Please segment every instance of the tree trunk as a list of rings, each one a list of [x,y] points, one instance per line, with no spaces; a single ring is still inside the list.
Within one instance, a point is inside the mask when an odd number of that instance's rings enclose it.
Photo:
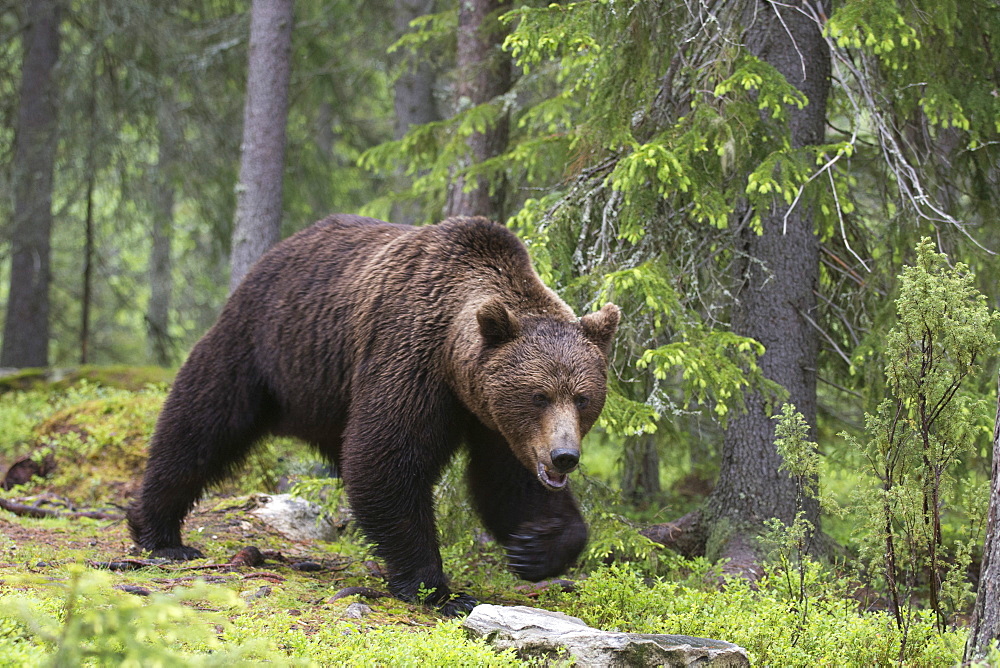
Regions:
[[[397,141],[404,136],[411,126],[424,124],[440,119],[433,93],[437,74],[428,59],[422,59],[407,66],[403,58],[397,58],[396,66],[402,68],[394,85],[394,98],[395,114],[394,137]],[[410,21],[432,12],[434,8],[434,0],[394,0],[394,26],[397,40],[408,32]],[[396,202],[393,207],[391,218],[393,222],[408,224],[416,222],[415,211]],[[403,182],[404,176],[400,172],[396,179]]]
[[[394,85],[394,101],[395,115],[394,138],[398,140],[404,136],[411,126],[431,122],[439,118],[433,93],[436,77],[433,67],[427,59],[422,59],[408,66],[404,66]],[[408,33],[410,21],[433,12],[435,0],[394,0],[394,26],[397,39]],[[401,58],[396,64],[403,67],[403,62]]]
[[[655,434],[640,434],[626,439],[623,448],[623,464],[621,484],[622,497],[634,507],[644,508],[659,499],[662,491],[660,483],[659,456]]]
[[[97,83],[97,65],[96,61],[92,65],[88,111],[90,122],[90,131],[88,139],[86,170],[86,206],[84,226],[85,236],[83,255],[83,284],[81,304],[80,343],[80,365],[89,364],[91,307],[92,309],[93,266],[95,243],[95,232],[93,204],[97,168],[95,159],[98,140]]]
[[[732,331],[759,341],[767,348],[759,363],[765,376],[789,390],[788,400],[801,412],[814,431],[816,422],[816,373],[819,336],[804,316],[815,312],[819,249],[812,213],[800,202],[791,213],[785,204],[775,204],[770,211],[761,212],[763,235],[743,229],[741,243],[746,259],[736,280],[742,285],[732,309]],[[762,522],[774,516],[790,524],[796,515],[796,483],[778,467],[782,463],[774,444],[774,407],[757,392],[747,398],[747,413],[732,417],[725,434],[719,479],[708,504],[709,521],[723,533],[708,539],[721,547],[720,558],[731,544],[743,555],[748,543],[741,534],[758,532]],[[747,39],[749,51],[781,72],[789,82],[805,94],[809,101],[804,109],[790,109],[790,133],[793,148],[822,142],[830,72],[830,56],[817,24],[796,9],[802,1],[785,4],[756,2],[753,23],[748,22]],[[818,529],[819,515],[818,504],[811,500],[805,506],[808,518]]]
[[[53,168],[57,149],[58,121],[58,92],[53,73],[60,53],[60,6],[57,0],[33,0],[24,4],[27,18],[13,171],[14,205],[10,283],[2,350],[0,348],[0,367],[43,367],[48,365],[49,322],[50,246],[52,219]]]
[[[282,192],[290,73],[291,37],[293,18],[293,0],[252,0],[247,85],[239,183],[237,187],[237,202],[232,241],[230,292],[234,290],[258,258],[279,240],[282,212]]]
[[[172,288],[172,274],[171,247],[173,236],[175,193],[173,174],[177,160],[177,151],[181,137],[177,129],[174,106],[166,99],[161,97],[158,112],[158,154],[154,178],[152,200],[152,245],[149,265],[150,299],[146,316],[148,342],[154,361],[161,366],[169,366],[172,361],[171,341],[169,335],[169,316]]]
[[[996,640],[1000,641],[1000,382],[998,382],[997,410],[994,429],[990,497],[978,591],[970,622],[970,634],[965,650],[964,663],[983,658],[987,652],[991,641]]]
[[[511,84],[511,60],[499,49],[505,35],[497,17],[511,6],[507,0],[463,0],[459,5],[457,57],[458,77],[456,96],[459,109],[484,104],[507,92]],[[492,196],[486,179],[480,178],[470,188],[462,177],[456,178],[449,191],[445,215],[480,215],[503,221],[503,188],[495,186]],[[477,164],[498,155],[507,147],[509,120],[505,112],[485,132],[473,134],[468,140],[471,156],[471,164]]]

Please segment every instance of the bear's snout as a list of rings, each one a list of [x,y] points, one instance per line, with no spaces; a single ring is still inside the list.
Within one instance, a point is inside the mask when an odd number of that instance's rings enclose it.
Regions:
[[[570,472],[578,465],[580,457],[580,453],[578,449],[562,448],[556,448],[551,453],[551,458],[553,466],[559,473],[565,474]]]

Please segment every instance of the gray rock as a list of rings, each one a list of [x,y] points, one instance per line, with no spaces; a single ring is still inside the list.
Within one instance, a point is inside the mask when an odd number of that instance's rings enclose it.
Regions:
[[[372,608],[364,603],[354,602],[347,606],[344,612],[344,616],[348,618],[359,619],[367,616],[372,612]]]
[[[553,659],[570,654],[578,666],[598,667],[693,666],[719,668],[742,668],[750,665],[744,649],[729,642],[681,635],[641,634],[604,631],[589,627],[580,619],[560,613],[522,606],[500,606],[483,604],[476,607],[462,624],[470,636],[484,638],[499,649],[514,648],[520,657],[526,659],[534,657]]]
[[[323,513],[319,505],[288,494],[260,495],[256,499],[261,505],[250,512],[289,539],[301,541],[318,540],[331,541],[337,539],[338,529],[335,523]]]

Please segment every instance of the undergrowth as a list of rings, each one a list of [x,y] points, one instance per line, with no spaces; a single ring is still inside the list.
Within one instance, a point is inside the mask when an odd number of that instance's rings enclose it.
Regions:
[[[236,495],[273,490],[278,480],[300,481],[293,491],[323,503],[331,513],[345,513],[344,493],[337,480],[312,476],[322,463],[298,442],[276,439],[264,443],[238,480],[200,504],[204,513],[185,527],[190,539],[214,559],[223,560],[248,539],[307,555],[328,565],[322,573],[300,573],[279,562],[235,573],[150,567],[128,572],[97,572],[85,561],[113,559],[130,543],[123,523],[91,520],[19,518],[0,512],[0,666],[93,665],[444,665],[524,666],[518,657],[467,638],[456,620],[444,620],[431,610],[390,599],[364,600],[372,611],[361,620],[348,616],[347,607],[359,598],[330,599],[343,586],[386,587],[370,568],[371,551],[360,534],[349,529],[334,544],[289,544],[271,535],[245,533],[246,504]],[[890,665],[945,666],[960,662],[964,630],[935,630],[931,614],[917,612],[903,633],[885,611],[862,612],[852,585],[813,561],[788,561],[795,577],[786,577],[778,563],[755,589],[738,580],[721,584],[720,568],[702,559],[686,560],[651,543],[622,515],[615,490],[597,476],[574,476],[574,489],[591,530],[589,547],[569,577],[578,583],[575,591],[527,586],[506,571],[503,551],[488,538],[470,507],[460,458],[446,473],[436,493],[442,555],[454,588],[491,603],[528,605],[559,610],[602,629],[714,637],[745,646],[754,665]],[[0,457],[8,462],[33,450],[50,448],[64,465],[53,477],[13,489],[7,496],[55,490],[81,504],[114,488],[113,480],[135,480],[165,390],[160,386],[131,391],[85,384],[55,393],[34,390],[0,395]],[[45,533],[47,541],[24,539],[33,532]],[[180,573],[205,574],[211,585]],[[145,588],[150,595],[129,593],[131,587]]]

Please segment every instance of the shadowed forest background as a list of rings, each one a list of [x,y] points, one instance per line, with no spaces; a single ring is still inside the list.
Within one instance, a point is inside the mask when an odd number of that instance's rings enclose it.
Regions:
[[[232,287],[267,247],[331,212],[359,213],[403,224],[425,225],[453,215],[482,215],[507,224],[526,242],[541,278],[581,314],[612,300],[623,309],[605,411],[582,459],[592,506],[602,506],[590,566],[626,561],[655,576],[657,552],[719,565],[717,577],[783,577],[796,616],[826,577],[845,577],[858,609],[883,614],[903,638],[890,652],[904,663],[908,631],[922,623],[953,644],[932,661],[958,662],[971,624],[970,659],[1000,632],[1000,613],[973,604],[981,579],[995,577],[997,486],[989,490],[997,393],[997,312],[1000,295],[1000,10],[986,0],[705,0],[512,4],[494,0],[365,2],[74,0],[0,1],[0,366],[8,370],[106,365],[176,367],[214,321]]]

